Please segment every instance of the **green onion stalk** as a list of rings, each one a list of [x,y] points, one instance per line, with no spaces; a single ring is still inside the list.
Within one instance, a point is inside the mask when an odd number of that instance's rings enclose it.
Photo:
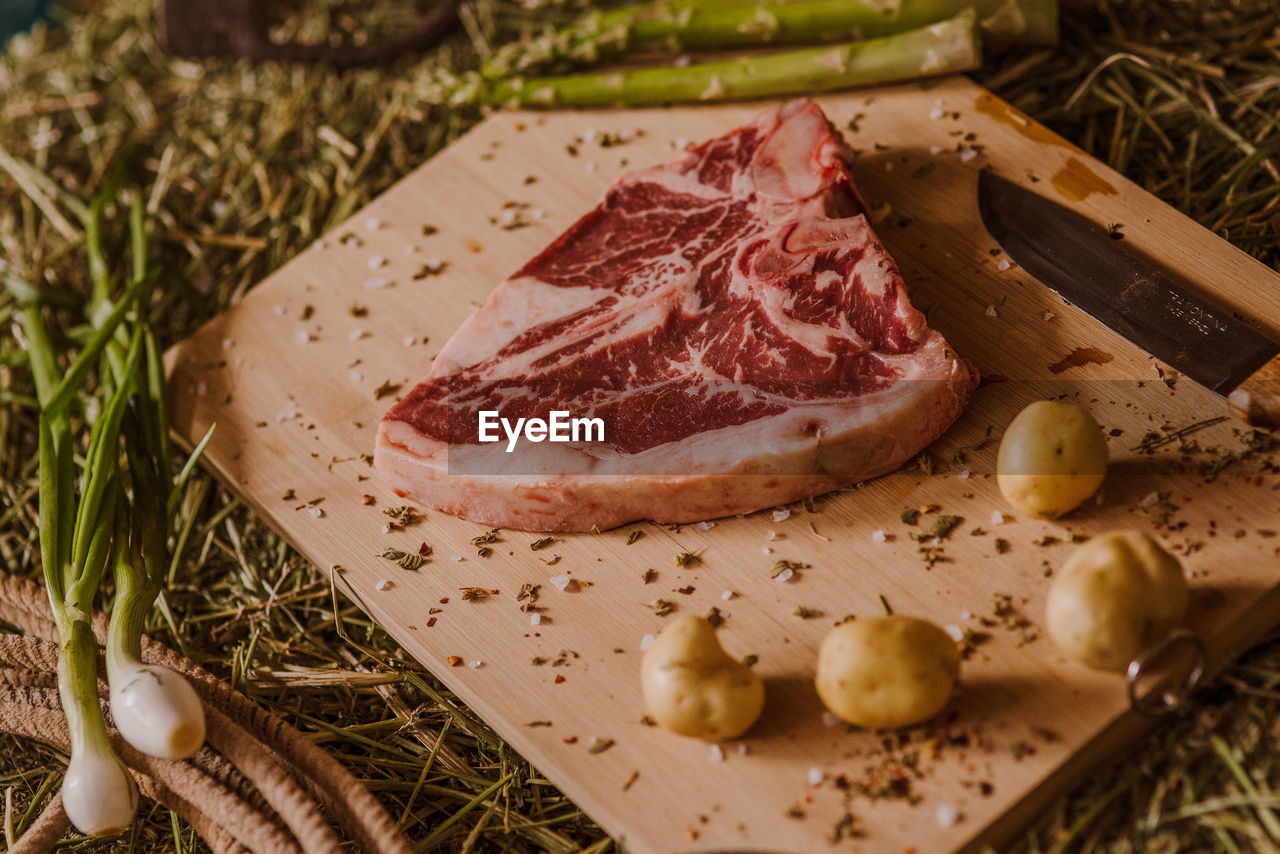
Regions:
[[[168,542],[181,490],[209,436],[205,438],[177,478],[173,479],[162,356],[154,332],[140,311],[134,328],[141,341],[142,359],[127,359],[124,330],[117,328],[104,353],[102,373],[109,386],[133,388],[130,407],[124,416],[122,429],[129,482],[119,486],[121,503],[129,509],[115,521],[113,572],[116,590],[111,610],[105,649],[112,719],[124,739],[141,752],[167,759],[184,759],[196,753],[205,741],[204,707],[187,679],[171,669],[141,661],[141,635],[162,588],[168,566]],[[89,208],[86,235],[93,291],[88,305],[89,321],[96,327],[115,310],[100,234],[105,194],[100,194]],[[144,286],[149,277],[141,200],[135,196],[130,207],[131,254],[133,259],[132,287]]]
[[[202,746],[205,729],[203,706],[188,682],[171,669],[147,666],[141,660],[141,634],[165,578],[169,539],[180,494],[210,436],[205,436],[175,479],[172,473],[161,352],[142,305],[150,280],[141,205],[136,199],[129,209],[133,273],[121,297],[111,300],[111,277],[100,238],[104,207],[119,190],[119,177],[112,177],[86,213],[86,237],[93,290],[87,308],[92,329],[85,344],[64,372],[59,371],[57,351],[43,317],[38,289],[20,314],[39,407],[39,539],[46,586],[60,642],[59,691],[70,732],[71,754],[61,796],[68,816],[77,829],[92,836],[115,833],[130,825],[139,797],[133,778],[112,750],[97,688],[97,644],[92,625],[93,603],[107,568],[114,574],[116,592],[108,628],[106,655],[112,720],[123,737],[138,750],[164,758],[186,758]],[[78,403],[89,426],[88,446],[77,474],[72,412]],[[97,387],[86,391],[96,367]]]
[[[39,488],[39,534],[43,574],[61,646],[58,667],[60,699],[70,727],[71,755],[63,785],[63,803],[69,819],[82,832],[93,835],[116,833],[128,826],[136,810],[138,793],[132,777],[111,748],[97,690],[97,645],[91,622],[94,596],[116,546],[113,533],[120,507],[118,466],[121,426],[132,383],[124,383],[105,395],[91,429],[77,496],[71,408],[73,397],[81,390],[93,364],[142,292],[135,286],[106,318],[60,381],[52,342],[38,306],[26,306],[19,319],[29,342],[29,356],[41,411],[38,418]],[[141,335],[132,335],[122,355],[125,364],[139,360]]]
[[[492,79],[554,66],[583,66],[648,51],[685,52],[869,39],[894,35],[946,20],[972,7],[985,42],[993,47],[1057,43],[1059,24],[1058,0],[658,0],[610,10],[589,12],[563,28],[502,49],[485,67],[483,74]]]
[[[634,106],[681,102],[710,102],[734,99],[797,95],[913,79],[924,76],[969,71],[981,64],[980,38],[972,9],[967,9],[952,18],[917,29],[880,38],[678,67],[640,68],[604,72],[528,78],[516,77],[496,82],[482,95],[490,104],[511,107],[571,107]]]

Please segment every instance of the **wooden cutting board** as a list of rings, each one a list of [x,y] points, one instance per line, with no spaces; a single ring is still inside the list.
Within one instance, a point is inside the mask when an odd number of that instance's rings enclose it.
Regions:
[[[432,356],[492,288],[590,207],[620,171],[673,159],[685,145],[725,133],[765,104],[630,111],[494,115],[258,286],[239,304],[171,351],[174,424],[189,441],[217,422],[205,463],[550,778],[633,852],[730,849],[822,851],[848,812],[859,830],[837,850],[936,852],[1006,838],[1082,770],[1135,740],[1145,721],[1128,712],[1123,680],[1067,662],[1039,632],[1048,575],[1071,553],[1067,538],[1131,525],[1154,533],[1183,558],[1195,591],[1191,621],[1219,665],[1262,637],[1280,614],[1278,539],[1268,536],[1280,510],[1280,480],[1262,459],[1245,459],[1212,478],[1196,471],[1240,443],[1243,424],[1222,422],[1191,437],[1212,452],[1133,452],[1145,433],[1224,414],[1222,401],[1186,380],[1163,382],[1154,361],[1008,264],[979,224],[974,194],[977,170],[988,166],[1118,228],[1127,244],[1155,258],[1276,335],[1280,330],[1280,289],[1273,273],[962,77],[821,98],[822,106],[859,152],[854,173],[919,308],[989,380],[923,465],[802,505],[673,530],[644,523],[605,533],[564,536],[534,552],[535,534],[502,531],[484,558],[470,541],[486,529],[432,510],[408,529],[384,532],[385,509],[400,504],[367,466],[378,419],[428,369]],[[882,597],[894,610],[987,635],[964,666],[962,689],[947,724],[915,732],[907,743],[829,725],[811,684],[818,641],[841,616],[880,614]],[[765,715],[746,738],[715,748],[644,725],[638,678],[642,639],[665,624],[649,605],[661,597],[682,613],[724,612],[721,640],[734,655],[756,654],[769,691]],[[1059,395],[1084,402],[1109,432],[1113,463],[1103,499],[1057,524],[1020,519],[1002,500],[992,476],[997,439],[1012,415],[1030,400]],[[928,568],[900,512],[934,505],[965,520],[942,546],[943,559]],[[426,542],[434,551],[420,569],[409,572],[378,556],[387,547],[415,553]],[[536,627],[516,596],[524,584],[541,584]],[[778,558],[811,564],[785,584],[769,579]],[[887,780],[900,797],[869,799],[861,784]],[[477,602],[462,599],[465,586],[501,591]],[[991,619],[997,594],[1007,594],[1013,613]],[[561,592],[548,580],[563,573],[577,583]],[[681,569],[674,556],[684,551],[701,559]],[[797,605],[820,610],[821,617],[797,618]]]

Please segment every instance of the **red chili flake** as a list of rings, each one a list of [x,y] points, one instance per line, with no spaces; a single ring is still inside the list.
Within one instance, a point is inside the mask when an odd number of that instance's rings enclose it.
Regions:
[[[441,598],[439,601],[440,604],[447,604],[449,601],[449,597],[446,596]]]
[[[448,666],[455,667],[461,665],[463,660],[460,656],[452,655],[446,659]]]
[[[369,494],[363,494],[361,500],[363,505],[368,506],[375,504],[376,500],[374,496]]]
[[[425,542],[422,542],[418,549],[418,554],[423,557],[427,557],[431,555],[433,551],[432,547]]]
[[[426,625],[428,627],[433,627],[437,621],[437,617],[431,617],[427,620]]]
[[[578,736],[570,736],[562,739],[563,743],[570,745],[575,744],[578,740]]]
[[[554,681],[554,684],[560,684],[566,681],[564,676],[561,674],[557,674],[553,681]]]

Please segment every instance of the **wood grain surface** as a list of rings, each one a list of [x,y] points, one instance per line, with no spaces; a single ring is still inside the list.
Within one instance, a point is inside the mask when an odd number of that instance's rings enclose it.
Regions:
[[[1245,447],[1246,425],[1229,419],[1149,454],[1133,450],[1147,433],[1227,414],[1225,402],[1161,366],[1008,264],[978,223],[976,171],[988,166],[1121,231],[1126,242],[1278,337],[1280,300],[1273,273],[962,77],[818,99],[859,154],[853,171],[918,306],[988,380],[925,464],[801,505],[674,530],[640,523],[607,533],[562,536],[535,552],[533,534],[500,531],[486,558],[469,542],[486,529],[426,508],[416,525],[386,533],[384,510],[401,503],[379,484],[368,462],[378,418],[428,369],[433,354],[496,285],[590,207],[620,170],[673,159],[684,145],[725,133],[765,104],[583,113],[497,113],[257,287],[239,304],[170,352],[175,425],[189,439],[218,424],[205,464],[601,824],[636,853],[736,849],[801,852],[832,850],[938,852],[1007,836],[1082,770],[1131,743],[1146,723],[1127,712],[1123,681],[1067,662],[1039,632],[1048,577],[1074,548],[1067,540],[1123,526],[1152,531],[1183,559],[1194,591],[1191,620],[1217,666],[1263,636],[1280,614],[1276,526],[1280,482],[1265,454],[1252,453],[1214,476],[1205,470]],[[896,611],[971,630],[983,638],[965,664],[962,689],[943,723],[896,738],[829,725],[811,684],[817,644],[835,620],[881,613],[883,599]],[[735,655],[755,654],[769,690],[764,717],[745,738],[716,748],[644,725],[638,679],[641,639],[664,625],[649,604],[661,597],[682,613],[724,612],[722,643]],[[1101,499],[1057,524],[1022,519],[1003,502],[992,475],[999,432],[1021,405],[1054,395],[1086,404],[1108,432],[1113,464]],[[929,567],[913,536],[943,513],[964,517]],[[432,554],[415,572],[378,557],[387,546],[415,554],[425,542]],[[538,626],[515,598],[523,584],[540,584]],[[769,578],[778,558],[810,564],[784,584]],[[887,780],[893,797],[870,799],[861,789]],[[913,528],[900,520],[903,509],[932,507]],[[499,591],[479,601],[463,600],[465,586]],[[576,582],[563,592],[548,582],[563,573]],[[822,611],[821,617],[797,618],[797,605]],[[684,551],[700,558],[684,568],[674,561]]]

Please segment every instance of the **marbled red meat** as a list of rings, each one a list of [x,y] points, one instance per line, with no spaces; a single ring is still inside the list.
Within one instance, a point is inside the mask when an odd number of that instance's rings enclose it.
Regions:
[[[374,464],[396,493],[485,524],[532,530],[600,530],[638,519],[687,522],[760,509],[892,471],[941,435],[958,415],[977,381],[974,373],[910,304],[900,272],[873,232],[848,170],[849,152],[815,103],[799,100],[768,110],[743,127],[688,151],[680,161],[623,175],[607,192],[603,201],[499,287],[444,346],[426,377],[382,419]],[[553,410],[602,419],[605,441],[558,443],[481,443],[478,432],[480,410],[498,410],[504,418],[547,418]]]

